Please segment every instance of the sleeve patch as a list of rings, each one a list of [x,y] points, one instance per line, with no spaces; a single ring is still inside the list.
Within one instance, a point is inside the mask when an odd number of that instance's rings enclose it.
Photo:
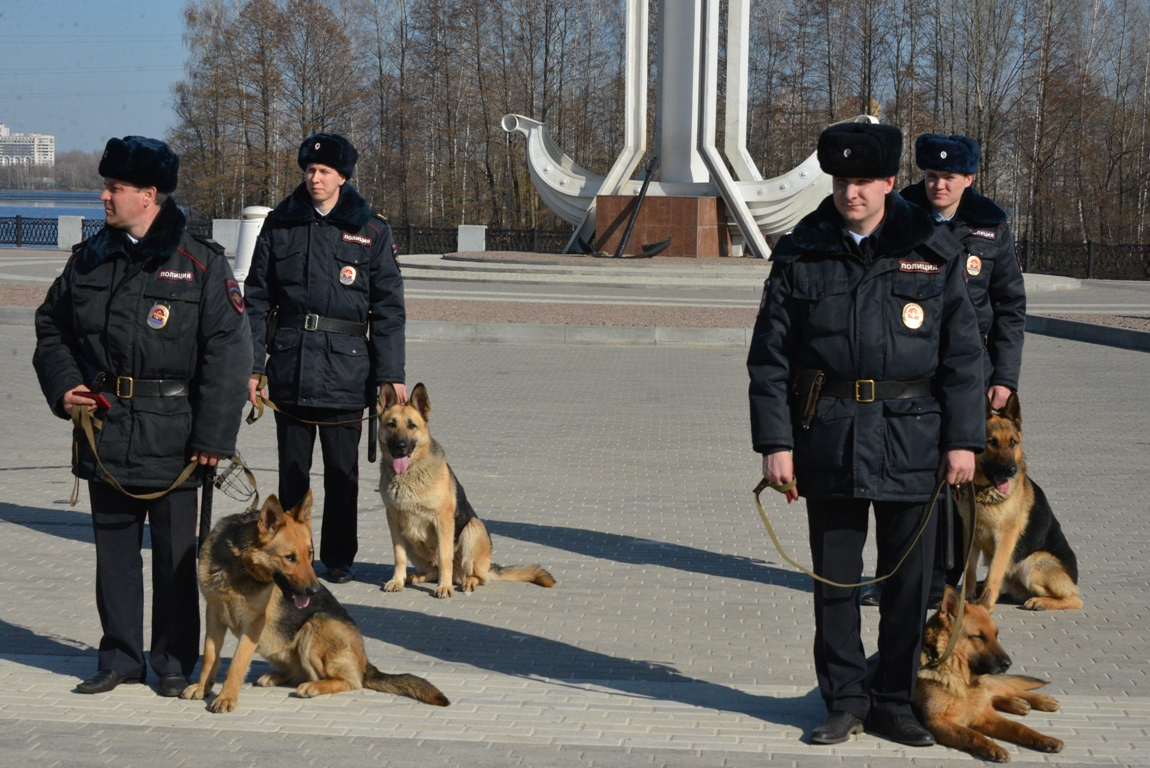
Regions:
[[[241,314],[244,312],[244,300],[242,292],[236,280],[229,279],[226,285],[226,289],[229,300],[234,309]]]

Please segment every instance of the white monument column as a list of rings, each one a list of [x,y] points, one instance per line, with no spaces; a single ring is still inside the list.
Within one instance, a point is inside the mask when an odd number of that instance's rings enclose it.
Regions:
[[[658,21],[657,82],[658,103],[657,107],[655,152],[661,161],[660,178],[663,183],[707,183],[710,179],[708,169],[698,150],[698,118],[700,103],[700,66],[701,44],[699,32],[702,20],[702,0],[660,0]]]

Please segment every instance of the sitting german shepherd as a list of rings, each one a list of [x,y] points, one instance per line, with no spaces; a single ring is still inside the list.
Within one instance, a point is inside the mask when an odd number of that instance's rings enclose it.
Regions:
[[[200,588],[206,600],[206,633],[200,681],[185,688],[180,698],[202,699],[211,692],[220,666],[222,645],[228,629],[240,639],[221,692],[209,706],[214,713],[233,711],[254,652],[258,652],[278,671],[260,676],[257,686],[297,685],[296,694],[304,698],[365,688],[406,696],[441,707],[450,702],[435,686],[417,676],[383,674],[366,659],[362,636],[350,615],[318,580],[312,566],[313,554],[311,529],[312,497],[310,489],[299,506],[285,513],[275,495],[269,496],[260,510],[225,517],[216,524],[201,548],[198,571]]]
[[[1003,674],[1012,661],[997,640],[998,631],[988,610],[979,604],[967,604],[959,638],[950,657],[941,665],[932,668],[931,662],[941,657],[950,639],[958,606],[958,593],[948,585],[939,610],[927,623],[916,689],[916,704],[922,722],[940,744],[963,750],[990,761],[1009,762],[1009,753],[988,737],[994,737],[1042,752],[1057,753],[1064,748],[1061,740],[1041,734],[1022,724],[1001,716],[998,711],[1024,716],[1032,710],[1052,712],[1059,708],[1057,700],[1047,695],[1030,693],[1046,683],[1033,677]]]
[[[427,425],[431,410],[426,386],[419,382],[412,392],[408,403],[399,404],[397,393],[389,383],[384,386],[380,420],[379,443],[382,450],[380,487],[394,548],[395,568],[393,578],[384,585],[384,591],[399,592],[406,585],[438,580],[435,597],[444,598],[453,596],[453,584],[458,584],[465,593],[488,581],[517,581],[552,587],[556,580],[538,564],[519,567],[500,566],[491,562],[492,546],[488,531],[468,501],[463,488],[447,463],[443,449],[430,435]],[[416,574],[407,575],[408,556],[418,570]]]
[[[988,403],[986,449],[977,459],[974,479],[977,514],[974,543],[990,564],[979,602],[989,610],[993,609],[1001,593],[1010,595],[1029,610],[1077,609],[1083,606],[1077,586],[1078,571],[1076,558],[1041,488],[1029,478],[1022,448],[1022,422],[1018,395],[1012,393],[1001,413],[992,412]],[[973,600],[976,584],[976,559],[971,559],[966,576],[967,598]],[[959,505],[965,531],[969,531],[969,521],[965,505]]]

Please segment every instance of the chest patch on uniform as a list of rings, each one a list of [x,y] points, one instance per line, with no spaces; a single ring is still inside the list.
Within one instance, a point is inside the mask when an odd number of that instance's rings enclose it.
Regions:
[[[911,302],[905,305],[902,312],[902,321],[907,328],[914,329],[918,329],[923,325],[924,319],[924,310],[919,304]]]
[[[941,272],[941,266],[930,262],[922,261],[905,261],[900,261],[899,268],[901,272],[928,274],[937,274]]]
[[[162,270],[157,273],[157,278],[161,280],[178,281],[190,282],[193,281],[193,274],[189,271]]]
[[[360,235],[348,233],[343,233],[342,236],[343,241],[355,243],[365,246],[370,246],[372,242],[372,239],[368,237]]]
[[[230,302],[235,310],[242,315],[245,309],[243,294],[236,280],[228,279],[226,286],[227,294]]]
[[[970,235],[976,237],[993,241],[996,241],[996,232],[992,230],[981,229],[970,230]]]
[[[164,328],[170,319],[170,309],[166,306],[162,304],[155,304],[149,312],[147,319],[147,324],[154,330],[158,330]]]
[[[969,255],[966,264],[966,271],[971,276],[976,276],[980,274],[982,266],[981,259],[975,255]]]
[[[339,280],[344,286],[351,285],[355,282],[357,275],[357,271],[354,267],[346,266],[341,269]]]

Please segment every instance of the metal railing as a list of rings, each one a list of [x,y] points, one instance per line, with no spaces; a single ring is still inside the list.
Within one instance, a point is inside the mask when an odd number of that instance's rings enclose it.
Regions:
[[[1041,274],[1057,275],[1085,279],[1150,280],[1150,244],[1113,244],[1092,242],[1065,243],[1033,242],[1024,240],[1016,243],[1017,252],[1023,271]]]
[[[0,244],[13,244],[17,247],[45,245],[56,246],[58,239],[58,218],[31,218],[18,215],[17,216],[0,218]]]
[[[530,229],[495,229],[489,228],[486,232],[486,248],[490,251],[510,251],[556,253],[560,253],[571,236],[571,232],[565,231],[542,230],[538,228]]]
[[[102,219],[89,219],[85,218],[82,222],[82,239],[87,240],[99,232],[103,227],[106,222]]]
[[[394,240],[400,254],[424,253],[449,253],[457,250],[458,234],[458,229],[454,227],[441,228],[423,227],[410,224],[392,225],[392,232]]]

